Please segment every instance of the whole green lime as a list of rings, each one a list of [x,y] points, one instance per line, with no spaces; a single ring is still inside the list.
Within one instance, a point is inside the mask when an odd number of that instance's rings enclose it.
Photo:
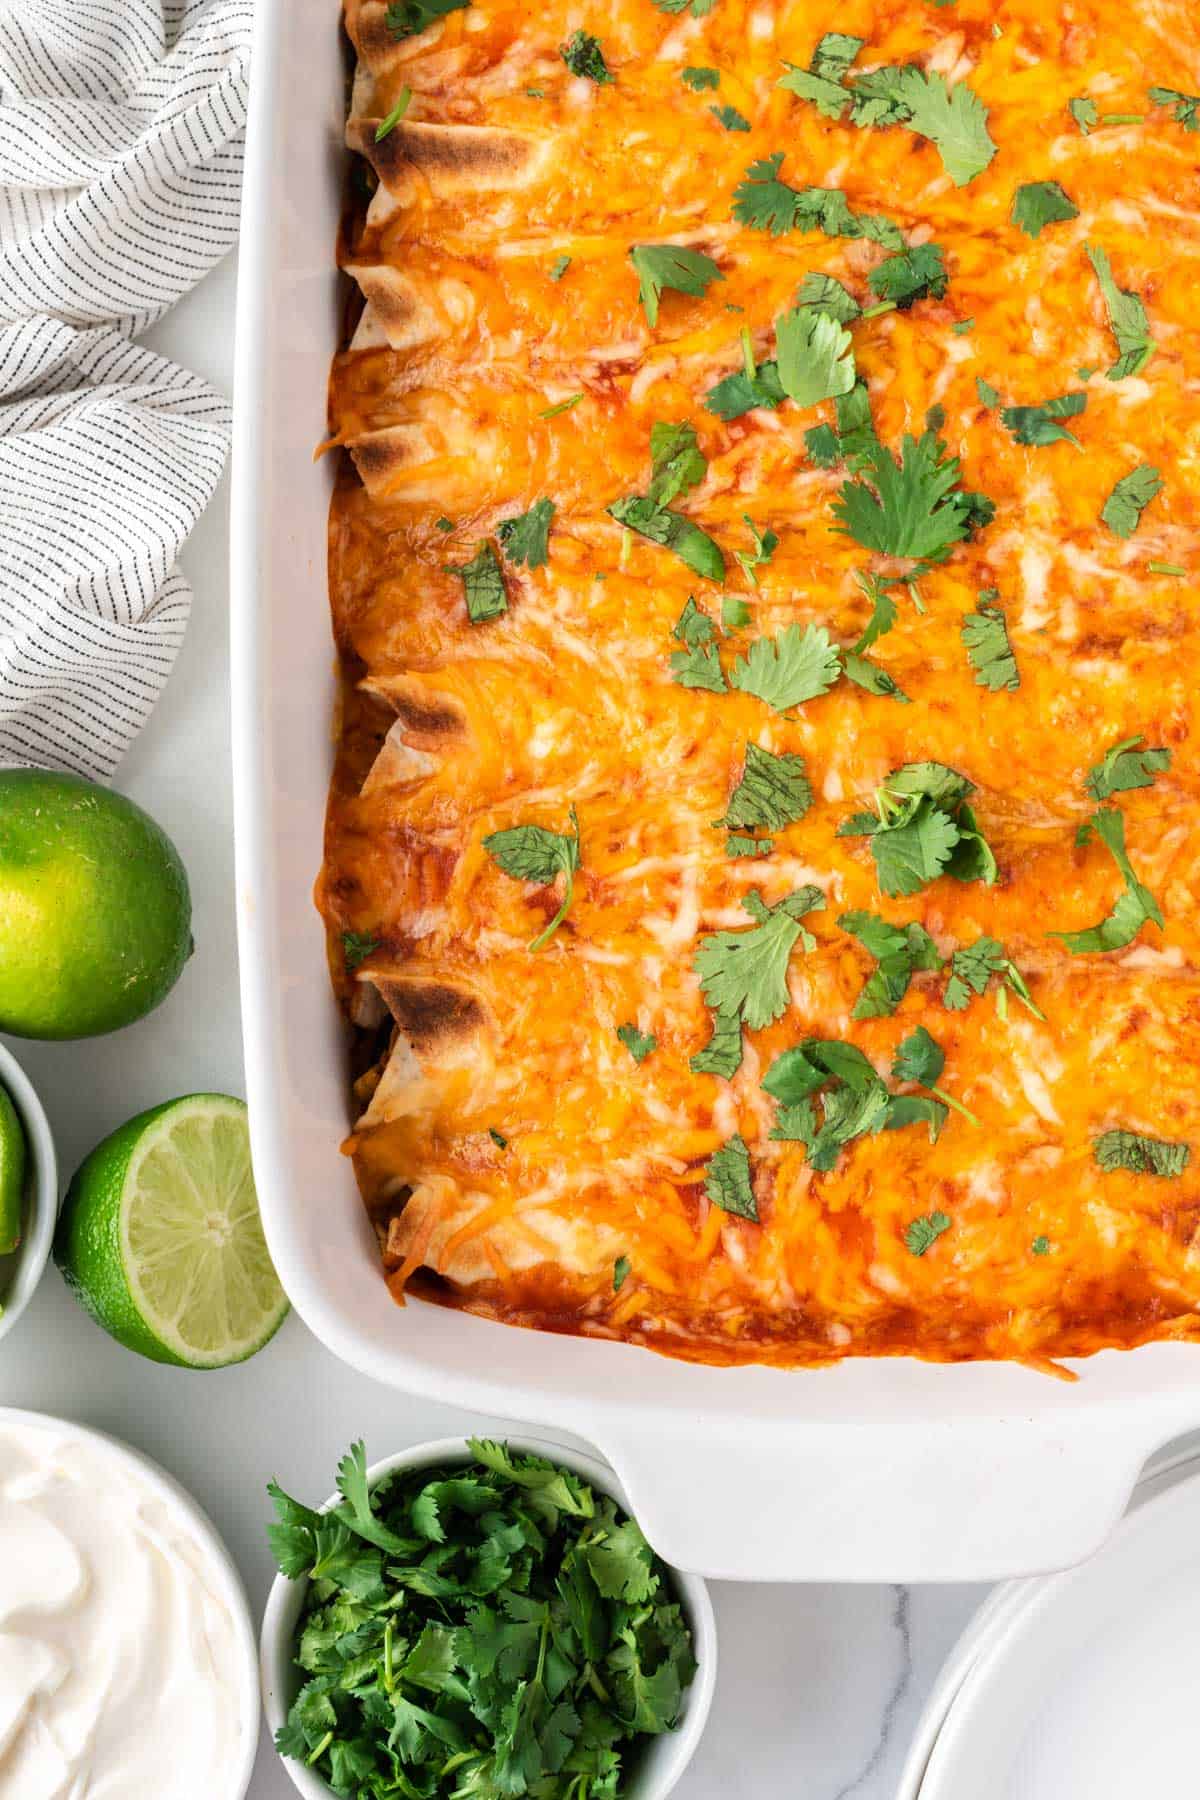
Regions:
[[[166,998],[191,952],[190,899],[186,872],[170,839],[146,813],[125,797],[73,775],[24,769],[0,770],[0,1031],[33,1038],[66,1039],[109,1033],[142,1017]]]

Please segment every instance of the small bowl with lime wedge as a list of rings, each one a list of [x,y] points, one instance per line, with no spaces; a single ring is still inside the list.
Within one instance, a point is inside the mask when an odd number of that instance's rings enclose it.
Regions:
[[[0,1041],[0,1339],[12,1331],[28,1305],[44,1271],[52,1245],[58,1205],[57,1159],[48,1121],[33,1086],[12,1053]]]

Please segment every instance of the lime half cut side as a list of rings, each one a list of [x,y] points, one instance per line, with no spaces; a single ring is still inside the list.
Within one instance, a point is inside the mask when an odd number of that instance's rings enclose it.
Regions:
[[[18,1247],[22,1233],[27,1154],[24,1131],[9,1094],[0,1085],[0,1254],[10,1254]]]
[[[135,1117],[99,1145],[83,1163],[68,1190],[56,1237],[55,1257],[68,1282],[91,1315],[123,1345],[157,1361],[197,1368],[215,1368],[246,1359],[270,1340],[287,1310],[287,1301],[271,1262],[262,1229],[253,1177],[244,1102],[226,1096],[202,1093],[173,1101]]]

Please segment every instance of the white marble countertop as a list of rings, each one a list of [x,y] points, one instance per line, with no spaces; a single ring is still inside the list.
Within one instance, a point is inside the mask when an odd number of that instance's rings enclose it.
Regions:
[[[300,1497],[319,1501],[330,1490],[336,1459],[352,1439],[364,1435],[371,1455],[480,1423],[470,1416],[387,1391],[340,1364],[293,1317],[259,1358],[223,1373],[191,1375],[145,1363],[115,1346],[79,1311],[52,1268],[0,1363],[0,1400],[69,1416],[114,1432],[161,1461],[199,1498],[239,1561],[257,1614],[273,1572],[263,1532],[267,1512],[264,1484],[272,1474]],[[681,1800],[723,1800],[731,1792],[829,1800],[891,1800],[912,1729],[941,1662],[984,1591],[978,1588],[714,1585],[722,1661],[707,1736],[678,1792]],[[97,1140],[143,1106],[198,1089],[243,1091],[234,922],[228,704],[227,477],[182,559],[196,592],[188,638],[159,707],[115,784],[148,808],[177,842],[192,881],[196,952],[174,993],[157,1013],[117,1037],[64,1045],[11,1044],[40,1091],[55,1129],[65,1178]],[[230,391],[235,271],[231,260],[217,269],[146,341]],[[288,1800],[295,1792],[264,1737],[250,1800]]]

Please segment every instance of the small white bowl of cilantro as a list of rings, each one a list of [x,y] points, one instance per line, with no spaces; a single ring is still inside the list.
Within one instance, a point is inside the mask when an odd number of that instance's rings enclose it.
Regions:
[[[314,1510],[269,1485],[277,1520],[267,1530],[281,1574],[272,1587],[263,1622],[261,1656],[266,1717],[293,1783],[305,1800],[369,1800],[398,1795],[420,1800],[665,1800],[689,1763],[708,1717],[716,1675],[716,1624],[703,1580],[668,1568],[649,1548],[611,1471],[588,1456],[530,1441],[447,1440],[415,1447],[368,1468],[360,1443],[339,1464],[336,1495]]]

